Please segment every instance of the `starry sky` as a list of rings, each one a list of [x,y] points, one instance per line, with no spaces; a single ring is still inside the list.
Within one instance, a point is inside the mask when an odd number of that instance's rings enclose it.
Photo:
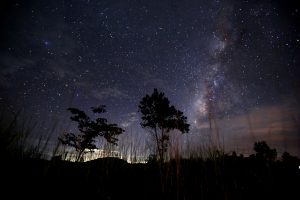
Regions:
[[[164,92],[171,102],[186,115],[191,126],[189,137],[194,143],[202,141],[214,130],[228,151],[235,150],[245,153],[250,152],[254,141],[265,140],[280,152],[287,151],[300,157],[300,115],[299,108],[300,80],[300,5],[279,1],[216,0],[212,1],[146,0],[55,0],[48,1],[30,0],[5,0],[0,2],[0,105],[2,112],[15,113],[22,110],[27,119],[42,124],[39,133],[52,128],[54,122],[67,123],[70,115],[66,109],[73,106],[86,111],[91,107],[103,104],[107,106],[106,117],[129,131],[144,134],[139,124],[138,104],[142,97],[151,93],[155,87]]]

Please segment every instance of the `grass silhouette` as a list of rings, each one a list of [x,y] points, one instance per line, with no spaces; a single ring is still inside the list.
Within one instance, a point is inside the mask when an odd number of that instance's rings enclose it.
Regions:
[[[2,184],[1,191],[2,196],[8,195],[12,199],[20,194],[24,197],[42,198],[47,197],[58,198],[78,198],[117,199],[281,199],[285,198],[290,199],[298,194],[300,173],[299,167],[300,161],[297,157],[292,156],[286,152],[281,158],[273,159],[264,158],[264,149],[275,150],[270,148],[265,148],[267,144],[261,145],[265,147],[248,157],[234,153],[227,155],[221,147],[214,142],[198,146],[196,150],[191,148],[189,154],[183,158],[180,154],[180,148],[176,143],[176,138],[172,138],[174,143],[169,147],[169,158],[161,166],[155,158],[149,158],[147,163],[139,163],[137,158],[132,159],[132,163],[127,162],[128,157],[136,157],[142,151],[135,146],[140,140],[121,143],[119,149],[123,155],[123,159],[110,157],[102,158],[85,162],[71,162],[67,160],[66,150],[58,143],[52,150],[52,159],[46,159],[45,152],[51,138],[49,134],[40,136],[35,144],[30,142],[32,132],[37,125],[26,127],[26,122],[20,123],[20,112],[7,121],[1,121],[1,180]]]

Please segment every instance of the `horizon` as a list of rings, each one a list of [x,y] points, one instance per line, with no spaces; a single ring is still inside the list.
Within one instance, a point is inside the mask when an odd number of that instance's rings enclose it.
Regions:
[[[264,140],[279,153],[287,152],[300,157],[300,97],[300,65],[300,7],[296,3],[276,1],[256,3],[236,0],[220,1],[195,1],[185,2],[141,1],[137,2],[127,1],[61,1],[57,0],[41,2],[37,0],[25,1],[7,1],[0,2],[0,109],[8,118],[22,109],[22,117],[28,121],[28,125],[37,124],[33,141],[37,140],[44,132],[52,132],[51,144],[55,145],[57,138],[65,131],[75,130],[76,126],[71,121],[67,108],[75,107],[90,114],[90,107],[106,104],[107,112],[103,115],[112,123],[116,123],[126,131],[120,137],[121,145],[132,142],[142,149],[150,145],[148,133],[140,126],[139,103],[144,96],[152,93],[155,87],[165,94],[171,104],[183,112],[191,126],[190,133],[180,136],[174,135],[175,144],[184,150],[190,144],[196,151],[198,146],[208,144],[213,140],[221,143],[226,152],[234,151],[244,154],[252,154],[254,142]]]

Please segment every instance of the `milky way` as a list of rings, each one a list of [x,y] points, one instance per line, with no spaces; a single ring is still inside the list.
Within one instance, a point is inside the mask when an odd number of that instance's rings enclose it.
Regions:
[[[164,92],[173,104],[184,112],[192,126],[190,134],[199,136],[207,133],[210,128],[217,129],[226,144],[226,149],[240,149],[249,151],[254,140],[265,139],[282,151],[287,150],[299,155],[299,97],[300,11],[297,4],[263,1],[254,2],[242,1],[97,1],[90,0],[72,1],[55,0],[51,1],[16,1],[1,1],[0,72],[0,104],[5,112],[14,113],[22,109],[28,118],[41,123],[44,129],[49,129],[53,121],[68,121],[69,115],[66,109],[70,107],[77,107],[86,111],[92,106],[103,104],[107,106],[107,117],[120,125],[127,130],[134,130],[140,134],[138,104],[143,96],[152,92],[154,87]]]

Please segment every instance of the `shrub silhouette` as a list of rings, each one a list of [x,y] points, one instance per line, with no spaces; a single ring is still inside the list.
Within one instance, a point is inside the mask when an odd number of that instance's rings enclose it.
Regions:
[[[281,160],[282,158],[282,162],[288,165],[300,166],[298,165],[300,165],[300,161],[298,157],[290,155],[288,152],[284,152],[282,155]]]
[[[73,133],[67,133],[58,139],[62,142],[62,144],[74,147],[77,152],[76,162],[82,158],[82,155],[86,149],[92,150],[97,148],[95,144],[95,138],[99,136],[103,137],[110,143],[117,145],[118,140],[116,136],[117,136],[125,131],[123,129],[118,127],[117,124],[111,124],[107,122],[107,119],[103,118],[98,118],[94,121],[89,117],[87,116],[85,112],[80,110],[76,108],[69,108],[68,110],[74,115],[69,118],[78,123],[78,128],[81,133],[82,134],[76,135]],[[91,107],[93,113],[98,114],[105,113],[106,111],[104,105],[97,107]]]
[[[147,95],[140,101],[139,107],[139,111],[142,115],[142,120],[141,125],[143,128],[147,128],[153,137],[155,141],[156,145],[156,150],[158,154],[160,161],[164,160],[165,153],[168,147],[169,135],[169,131],[176,129],[183,133],[187,133],[189,130],[189,124],[187,124],[187,119],[181,111],[177,110],[174,106],[170,106],[170,101],[165,97],[164,93],[160,92],[155,88],[151,96]]]
[[[267,144],[265,141],[260,141],[262,142],[255,142],[254,147],[255,152],[256,150],[256,156],[257,158],[269,161],[274,161],[276,159],[277,153],[276,149],[271,149]]]

